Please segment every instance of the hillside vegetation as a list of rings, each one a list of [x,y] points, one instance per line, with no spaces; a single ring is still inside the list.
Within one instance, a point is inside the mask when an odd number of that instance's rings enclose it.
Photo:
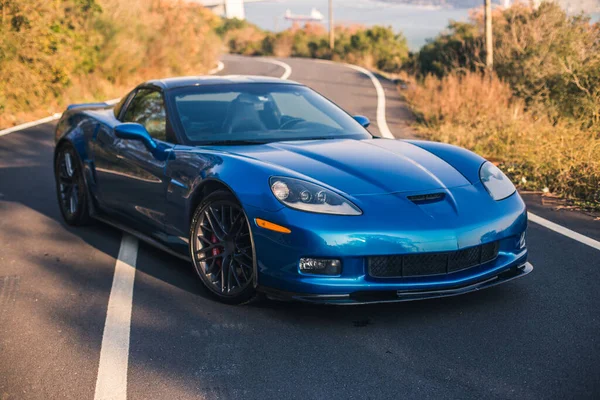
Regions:
[[[410,105],[417,114],[418,131],[424,136],[432,140],[450,143],[471,149],[498,164],[523,189],[551,191],[577,200],[582,205],[597,208],[600,203],[600,136],[597,131],[581,128],[578,124],[562,119],[555,121],[544,115],[537,115],[528,110],[523,100],[514,96],[510,86],[495,75],[488,76],[472,72],[452,73],[441,78],[429,76],[406,93]]]
[[[600,26],[591,24],[585,16],[568,16],[554,3],[543,3],[538,9],[520,6],[494,12],[494,72],[486,74],[484,67],[485,56],[481,14],[474,14],[471,23],[452,23],[447,31],[430,42],[406,64],[405,68],[415,75],[415,84],[403,92],[418,118],[417,128],[426,137],[467,147],[503,165],[505,170],[522,188],[554,192],[576,200],[579,204],[593,208],[600,208]]]
[[[401,34],[395,34],[390,27],[376,26],[369,28],[358,26],[336,26],[334,50],[330,48],[328,33],[322,25],[312,24],[307,24],[302,27],[296,25],[291,28],[277,33],[267,32],[245,21],[232,20],[224,23],[217,31],[222,37],[230,52],[245,55],[256,55],[286,57],[290,56],[326,59],[337,61],[342,61],[390,72],[399,70],[407,60],[409,55],[408,47],[405,37]]]
[[[29,120],[38,115],[43,116],[60,111],[70,102],[108,99],[121,96],[125,91],[146,78],[203,73],[214,66],[220,49],[220,41],[213,31],[220,22],[212,13],[197,5],[170,0],[52,0],[0,0],[0,128]]]

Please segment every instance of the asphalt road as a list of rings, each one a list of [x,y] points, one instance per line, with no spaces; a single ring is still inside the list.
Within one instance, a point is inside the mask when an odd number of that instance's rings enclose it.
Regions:
[[[535,269],[529,276],[498,287],[458,297],[400,304],[339,307],[270,302],[247,306],[226,306],[210,300],[189,265],[141,243],[139,248],[133,298],[126,395],[130,399],[291,399],[504,398],[527,399],[554,398],[600,398],[600,251],[531,222],[528,234],[529,258]],[[53,123],[48,123],[0,137],[0,399],[94,399],[104,323],[122,233],[102,225],[76,229],[64,226],[56,203],[52,169]],[[373,122],[372,133],[379,134],[376,115],[377,94],[369,77],[345,66],[294,59],[284,61],[292,68],[291,79],[308,84],[352,113],[367,115]],[[551,211],[533,197],[526,200],[536,214],[600,241],[600,223],[579,213]],[[278,65],[227,55],[222,73],[280,76],[284,70]],[[387,100],[387,124],[397,138],[408,136],[401,102],[392,84],[382,80]]]

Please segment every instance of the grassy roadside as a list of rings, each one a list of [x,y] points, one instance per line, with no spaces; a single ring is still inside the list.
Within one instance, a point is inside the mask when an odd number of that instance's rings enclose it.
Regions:
[[[420,136],[426,139],[450,143],[470,149],[493,161],[501,167],[521,189],[555,193],[573,201],[583,208],[600,210],[600,132],[588,129],[582,129],[580,125],[567,121],[551,121],[548,117],[535,114],[527,109],[523,101],[515,97],[509,85],[495,76],[488,76],[477,73],[450,74],[442,78],[431,76],[400,91],[417,118],[413,126]]]

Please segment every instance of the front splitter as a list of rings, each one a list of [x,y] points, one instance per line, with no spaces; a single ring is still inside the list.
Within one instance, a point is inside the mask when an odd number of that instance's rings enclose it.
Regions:
[[[297,301],[322,304],[355,305],[362,304],[371,304],[399,302],[421,300],[455,296],[488,288],[522,277],[528,274],[533,270],[533,266],[528,262],[521,265],[502,272],[497,275],[478,282],[463,286],[433,290],[420,290],[378,291],[374,290],[368,291],[358,291],[346,294],[308,294],[288,292],[259,286],[257,289],[268,297],[274,300],[291,301]]]

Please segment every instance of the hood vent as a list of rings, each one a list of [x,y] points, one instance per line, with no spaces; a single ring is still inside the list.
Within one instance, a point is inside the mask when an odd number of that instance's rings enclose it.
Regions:
[[[415,195],[411,196],[407,196],[407,198],[411,201],[416,204],[424,204],[436,202],[444,199],[445,197],[445,193],[430,193],[432,194]]]

